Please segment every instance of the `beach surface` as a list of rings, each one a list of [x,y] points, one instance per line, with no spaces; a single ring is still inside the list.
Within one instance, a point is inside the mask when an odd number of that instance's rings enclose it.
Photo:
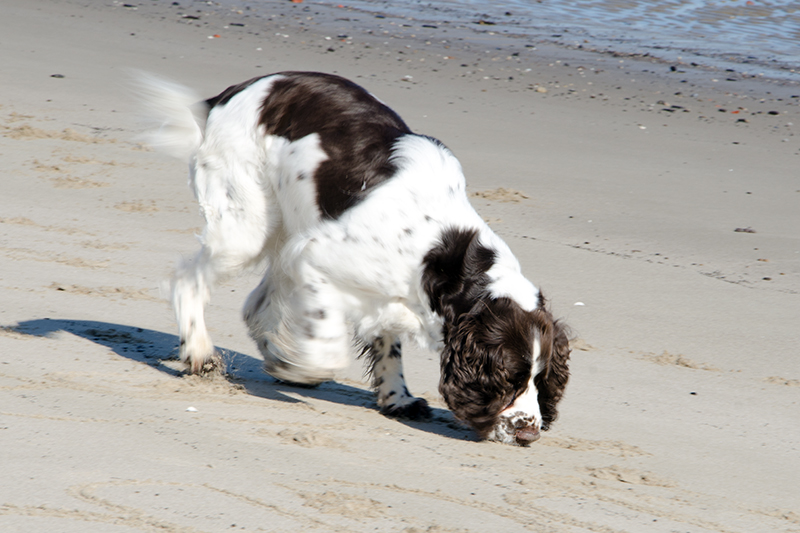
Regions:
[[[324,4],[279,2],[256,18],[247,9],[198,2],[6,0],[0,22],[0,162],[0,532],[388,531],[393,532],[799,532],[800,524],[800,113],[797,85],[626,54],[598,53],[499,39],[488,28],[446,29]],[[241,306],[260,276],[256,271],[218,286],[206,314],[211,334],[226,362],[228,378],[185,376],[177,360],[176,324],[164,294],[175,262],[195,252],[202,221],[188,185],[185,164],[146,147],[130,81],[136,69],[167,77],[210,97],[243,80],[281,70],[317,70],[344,75],[367,88],[399,113],[414,131],[440,138],[461,160],[474,206],[519,257],[524,270],[573,330],[572,376],[556,424],[528,449],[481,441],[451,416],[438,394],[438,355],[407,346],[404,369],[411,391],[429,400],[435,414],[430,422],[397,421],[380,415],[358,360],[337,380],[309,390],[282,385],[260,371],[260,358],[240,318]]]

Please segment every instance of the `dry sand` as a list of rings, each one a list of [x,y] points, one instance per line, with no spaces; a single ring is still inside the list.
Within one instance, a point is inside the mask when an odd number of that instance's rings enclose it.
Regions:
[[[544,47],[507,49],[458,41],[456,34],[328,7],[276,1],[273,21],[196,2],[188,8],[153,2],[6,0],[0,20],[0,160],[0,532],[264,531],[549,532],[800,532],[800,146],[797,89],[760,80],[712,81],[716,72],[697,70],[679,75],[645,58],[586,55]],[[411,389],[436,407],[431,423],[402,422],[380,416],[357,363],[339,381],[311,390],[281,386],[260,372],[258,357],[238,316],[257,272],[219,287],[208,313],[212,335],[229,362],[231,380],[184,377],[175,361],[175,324],[161,288],[179,254],[192,254],[201,222],[180,163],[139,145],[134,103],[126,92],[130,67],[171,77],[211,97],[229,84],[284,69],[333,71],[358,81],[398,111],[414,130],[441,138],[462,160],[476,207],[519,256],[527,275],[545,291],[576,333],[572,378],[557,424],[527,450],[479,441],[454,421],[438,397],[436,355],[408,349],[406,367]]]

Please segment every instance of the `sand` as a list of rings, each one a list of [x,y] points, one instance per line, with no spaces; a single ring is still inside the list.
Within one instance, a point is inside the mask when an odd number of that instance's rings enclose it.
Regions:
[[[458,31],[416,27],[339,8],[277,1],[271,21],[206,3],[53,1],[7,0],[0,18],[0,69],[3,73],[0,136],[0,527],[3,532],[262,531],[535,532],[800,532],[800,198],[797,87],[761,80],[728,81],[725,73],[681,66],[678,72],[648,58],[594,54],[545,46],[499,48],[487,32],[459,42]],[[286,69],[335,71],[362,84],[399,112],[414,130],[438,137],[462,160],[475,207],[518,255],[525,271],[574,330],[572,376],[557,424],[529,449],[482,442],[452,418],[437,393],[437,355],[408,348],[405,366],[410,389],[435,407],[431,422],[406,422],[381,417],[358,362],[338,380],[310,390],[284,386],[266,376],[238,315],[258,271],[219,286],[207,314],[212,336],[228,363],[230,379],[187,377],[176,360],[176,327],[163,290],[177,258],[194,252],[201,221],[181,163],[142,145],[135,103],[128,90],[131,68],[173,78],[208,96],[253,76]]]

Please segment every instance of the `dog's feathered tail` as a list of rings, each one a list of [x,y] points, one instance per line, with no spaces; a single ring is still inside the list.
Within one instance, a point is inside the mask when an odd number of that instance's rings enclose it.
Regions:
[[[203,101],[189,88],[147,73],[136,72],[134,87],[136,92],[135,96],[140,102],[147,130],[143,137],[144,142],[172,156],[186,160],[197,150],[203,139],[203,133],[209,109],[207,104]]]

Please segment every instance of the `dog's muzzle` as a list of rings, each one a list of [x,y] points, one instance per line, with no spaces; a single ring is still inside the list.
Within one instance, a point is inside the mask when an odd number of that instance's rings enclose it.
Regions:
[[[520,411],[501,415],[497,423],[487,436],[486,439],[506,444],[521,446],[526,446],[534,442],[540,438],[540,426],[537,418]]]

